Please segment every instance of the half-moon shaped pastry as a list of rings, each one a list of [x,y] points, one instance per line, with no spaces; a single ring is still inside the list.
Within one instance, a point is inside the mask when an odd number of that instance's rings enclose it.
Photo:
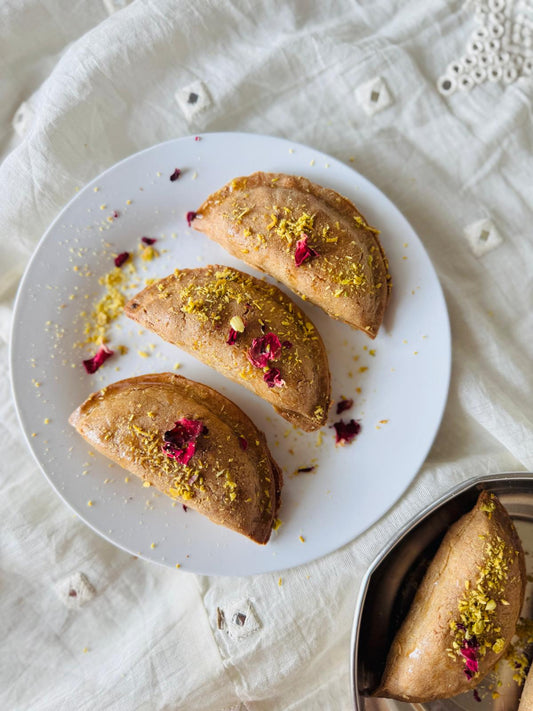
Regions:
[[[387,261],[375,228],[369,226],[364,218],[350,201],[336,192],[313,183],[305,178],[277,173],[257,172],[249,176],[236,178],[209,197],[195,213],[192,226],[220,244],[235,256],[273,276],[292,290],[325,310],[329,315],[365,332],[372,338],[376,336],[384,315],[391,284]]]
[[[264,436],[237,406],[212,388],[171,373],[144,375],[116,382],[91,395],[70,417],[69,421],[94,448],[112,460],[169,496],[200,512],[216,523],[238,532],[261,544],[267,544],[280,502],[282,475],[268,449]]]
[[[272,404],[278,413],[290,422],[307,431],[316,430],[326,423],[330,400],[330,377],[326,351],[320,335],[307,316],[277,287],[235,269],[216,265],[204,268],[177,270],[173,274],[150,285],[126,304],[125,314],[171,343],[190,353],[227,377],[243,385]]]
[[[373,695],[420,703],[448,698],[476,687],[506,651],[514,633],[524,597],[526,578],[524,554],[513,522],[495,495],[483,492],[472,510],[456,522],[447,532],[418,589],[406,618],[393,641],[380,685]]]

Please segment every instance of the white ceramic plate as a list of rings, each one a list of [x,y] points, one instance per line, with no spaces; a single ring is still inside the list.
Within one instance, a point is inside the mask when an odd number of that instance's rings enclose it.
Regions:
[[[205,574],[247,575],[286,568],[310,561],[345,544],[378,520],[406,489],[423,462],[438,429],[447,396],[451,361],[449,320],[438,279],[420,240],[398,210],[379,190],[350,167],[315,150],[283,139],[248,134],[222,133],[177,139],[148,149],[113,166],[78,193],[45,233],[23,277],[16,303],[11,348],[13,390],[20,420],[31,450],[53,487],[81,518],[105,538],[132,553],[163,564]],[[325,428],[321,435],[298,433],[260,399],[147,331],[141,334],[136,324],[121,316],[112,328],[110,346],[127,345],[129,352],[109,359],[95,375],[87,375],[81,361],[94,353],[94,349],[74,346],[83,338],[83,311],[104,294],[98,280],[113,267],[113,253],[136,251],[141,236],[155,237],[160,256],[149,263],[135,257],[138,274],[128,296],[143,288],[145,278],[165,276],[176,268],[220,263],[255,273],[200,233],[188,228],[184,214],[198,207],[207,195],[234,177],[260,170],[300,174],[350,197],[371,224],[379,227],[395,285],[382,329],[375,341],[328,317],[316,307],[296,299],[318,328],[328,349],[335,402],[342,396],[355,399],[354,408],[342,416],[361,420],[362,432],[350,446],[335,448],[334,430]],[[141,484],[133,475],[125,482],[126,472],[91,450],[67,422],[68,416],[90,393],[111,382],[142,373],[170,371],[178,360],[181,374],[214,387],[235,401],[266,434],[270,449],[285,475],[280,516],[283,523],[265,548],[220,527]],[[314,472],[292,476],[296,468],[316,465]],[[184,171],[176,182],[168,180],[175,167]],[[338,419],[332,407],[330,424]]]

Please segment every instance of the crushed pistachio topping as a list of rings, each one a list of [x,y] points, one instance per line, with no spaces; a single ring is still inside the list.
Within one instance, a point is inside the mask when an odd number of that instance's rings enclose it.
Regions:
[[[505,661],[509,664],[513,671],[513,679],[520,687],[526,679],[530,663],[525,651],[533,642],[533,620],[525,618],[519,618],[515,631],[515,635],[505,655]]]
[[[449,625],[453,639],[451,647],[447,649],[449,656],[466,662],[465,673],[469,679],[477,675],[477,661],[485,656],[490,650],[497,654],[503,651],[506,641],[502,636],[502,632],[497,613],[499,605],[509,604],[502,598],[510,568],[517,553],[497,535],[485,544],[485,565],[479,570],[475,584],[471,585],[469,580],[465,580],[465,591],[458,604],[458,617],[450,621]]]
[[[237,315],[237,316],[232,317],[230,320],[230,325],[232,329],[233,329],[239,333],[243,333],[245,329],[245,325],[241,317]]]
[[[245,357],[254,341],[274,332],[280,343],[279,364],[284,380],[290,383],[301,381],[309,376],[309,361],[306,365],[302,358],[302,345],[306,343],[305,353],[311,352],[319,363],[321,358],[320,339],[313,325],[278,288],[267,282],[258,280],[229,268],[220,269],[208,268],[205,279],[182,282],[178,293],[181,301],[180,310],[185,314],[190,314],[201,324],[213,324],[216,328],[220,325],[220,336],[235,349],[235,364],[240,366],[240,376],[245,381],[257,376]],[[177,271],[173,277],[180,283],[185,274]],[[229,321],[230,326],[229,339],[226,325]]]
[[[496,507],[496,505],[494,501],[494,496],[495,495],[491,494],[490,500],[482,504],[481,503],[480,509],[487,514],[488,518],[490,519]]]

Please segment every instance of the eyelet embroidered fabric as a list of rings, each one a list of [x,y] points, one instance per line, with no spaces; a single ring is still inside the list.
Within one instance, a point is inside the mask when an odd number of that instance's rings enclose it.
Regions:
[[[467,44],[465,54],[448,65],[444,74],[438,79],[437,86],[440,93],[446,96],[459,91],[466,92],[485,82],[499,82],[505,84],[511,84],[521,77],[530,77],[533,72],[533,2],[529,0],[468,0],[467,5],[473,8],[477,27],[473,32]]]

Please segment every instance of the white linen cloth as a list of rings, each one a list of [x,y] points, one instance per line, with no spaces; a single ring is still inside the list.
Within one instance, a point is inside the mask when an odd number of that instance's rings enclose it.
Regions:
[[[0,466],[2,481],[0,708],[40,711],[112,709],[315,710],[351,708],[349,661],[352,616],[360,578],[377,551],[408,519],[459,481],[484,473],[533,469],[533,177],[532,78],[524,77],[511,84],[489,83],[443,98],[435,85],[449,62],[461,53],[475,25],[472,9],[448,0],[431,2],[288,0],[250,1],[137,0],[111,15],[112,1],[0,0],[0,299]],[[64,506],[46,482],[23,443],[10,394],[8,366],[9,325],[15,286],[32,251],[47,226],[80,186],[123,157],[161,141],[196,132],[237,130],[284,136],[350,161],[396,203],[413,225],[430,254],[445,290],[453,332],[453,368],[450,394],[442,426],[426,462],[404,497],[378,524],[344,548],[316,562],[282,573],[248,578],[200,577],[136,560],[97,536]],[[245,636],[217,629],[217,609],[234,610],[253,610],[255,629]],[[391,102],[379,112],[366,114],[357,88],[380,76],[388,87]],[[188,120],[174,96],[196,80],[204,83],[211,103]],[[79,592],[74,600],[66,592],[73,584]]]

